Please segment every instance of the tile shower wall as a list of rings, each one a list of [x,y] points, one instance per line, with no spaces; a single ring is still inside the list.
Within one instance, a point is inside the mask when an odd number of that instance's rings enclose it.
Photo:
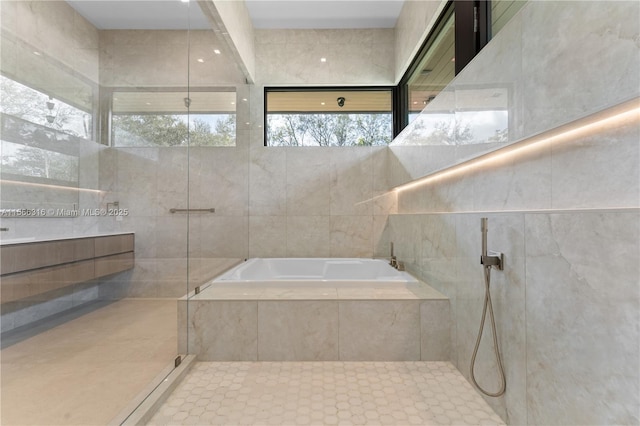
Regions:
[[[484,286],[478,258],[481,246],[480,217],[489,217],[489,249],[505,252],[506,270],[492,272],[492,289],[499,337],[507,378],[507,393],[504,397],[486,399],[509,424],[635,424],[640,421],[637,402],[640,397],[639,277],[640,239],[640,132],[637,122],[559,145],[552,145],[497,164],[398,193],[398,214],[390,217],[389,230],[400,259],[408,261],[408,268],[450,298],[452,309],[453,362],[468,379],[470,359],[481,316]],[[636,2],[530,2],[449,86],[455,112],[456,89],[472,86],[510,87],[510,141],[557,126],[563,122],[638,95],[640,55],[637,43],[640,7]],[[395,158],[390,163],[390,180],[396,183],[443,166],[428,160],[430,155],[449,154],[449,165],[460,161],[462,147],[392,147]],[[485,332],[476,367],[478,381],[491,390],[499,386],[489,333]],[[425,156],[425,164],[404,160],[418,151]],[[576,69],[575,64],[589,60],[590,67]]]
[[[195,87],[232,86],[237,90],[237,147],[147,148],[110,148],[100,156],[100,181],[103,189],[109,191],[109,201],[118,201],[132,213],[122,221],[103,225],[110,230],[126,229],[136,231],[136,269],[113,282],[114,296],[153,297],[177,297],[184,295],[188,245],[191,287],[199,284],[233,262],[248,257],[362,257],[371,257],[375,254],[387,255],[387,245],[381,242],[388,213],[395,207],[384,194],[387,190],[386,167],[387,149],[382,147],[326,148],[267,148],[263,141],[263,90],[261,85],[245,85],[242,73],[232,62],[195,64],[196,55],[192,54],[190,84]],[[101,84],[114,87],[184,86],[186,60],[185,33],[177,31],[102,31],[101,36]],[[390,31],[347,31],[352,51],[358,45],[388,44]],[[214,49],[213,32],[194,32],[190,36],[190,49]],[[190,208],[216,208],[216,214],[193,214],[188,217],[168,214],[171,207],[185,208],[188,189]],[[356,61],[359,66],[372,70],[372,80],[380,84],[387,82],[388,77],[380,78],[380,67],[368,66],[380,59],[380,53],[369,59],[361,54]],[[280,68],[282,75],[269,77],[280,82],[292,80],[276,56],[269,59],[271,65],[263,64],[266,70]],[[345,71],[338,68],[323,71],[325,81],[341,84]],[[328,31],[325,42],[328,46],[339,32]],[[315,31],[309,31],[301,40],[314,41]],[[320,77],[308,75],[306,81],[311,82]],[[270,37],[277,37],[280,31],[275,31]],[[147,67],[156,71],[143,73]]]
[[[300,30],[290,30],[255,30],[256,42],[255,46],[256,56],[256,84],[293,86],[300,85],[392,85],[395,81],[394,61],[389,59],[394,57],[394,29],[350,29]],[[327,61],[321,62],[320,57],[325,57]]]
[[[237,143],[235,147],[109,147],[100,156],[100,184],[110,202],[117,201],[131,213],[120,221],[111,220],[102,224],[103,230],[130,230],[136,233],[136,261],[134,270],[115,277],[107,288],[111,293],[104,297],[179,297],[186,293],[185,277],[189,271],[189,287],[193,287],[247,255],[247,210],[249,110],[248,102],[249,90],[240,71],[212,31],[193,30],[189,31],[116,30],[100,32],[100,77],[102,86],[122,89],[179,87],[204,88],[232,87],[236,90]],[[216,208],[216,214],[170,214],[170,208],[188,208]],[[216,48],[222,51],[221,55],[213,54]]]
[[[380,195],[383,190],[380,182],[383,178],[386,149],[382,147],[327,148],[315,147],[268,148],[259,146],[251,149],[249,206],[250,216],[249,257],[372,257],[376,252],[390,207],[374,199],[374,195]]]

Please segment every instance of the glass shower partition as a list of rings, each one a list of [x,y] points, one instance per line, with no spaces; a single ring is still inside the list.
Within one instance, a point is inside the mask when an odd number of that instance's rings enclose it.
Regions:
[[[191,90],[191,70],[201,63],[191,54],[192,33],[206,30],[207,21],[196,2],[167,2],[3,1],[0,70],[1,105],[0,117],[1,191],[0,195],[2,268],[1,285],[1,424],[104,424],[121,422],[171,369],[178,352],[178,301],[187,295],[195,266],[189,268],[190,250],[197,252],[188,232],[200,225],[201,215],[182,210],[211,204],[211,200],[201,201],[191,193],[194,177],[192,145],[218,136],[204,129],[231,127],[232,115],[210,122],[210,113],[231,96],[229,91]]]
[[[223,314],[219,311],[213,311],[208,304],[199,303],[211,296],[207,290],[213,278],[248,257],[249,215],[249,174],[251,127],[250,110],[250,89],[229,45],[226,31],[212,2],[202,2],[191,6],[199,8],[193,13],[203,18],[199,25],[193,18],[189,39],[189,101],[190,105],[188,163],[188,218],[189,294],[179,302],[179,330],[180,352],[192,354],[195,346],[201,346],[211,339],[217,340],[214,331],[194,327],[193,315],[212,317]],[[213,359],[198,353],[199,359]]]

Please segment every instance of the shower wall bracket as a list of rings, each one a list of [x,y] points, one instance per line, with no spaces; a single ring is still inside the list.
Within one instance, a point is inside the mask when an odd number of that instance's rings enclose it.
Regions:
[[[481,258],[480,263],[485,266],[492,266],[499,270],[504,270],[504,255],[502,252],[488,251],[488,255],[482,255]]]

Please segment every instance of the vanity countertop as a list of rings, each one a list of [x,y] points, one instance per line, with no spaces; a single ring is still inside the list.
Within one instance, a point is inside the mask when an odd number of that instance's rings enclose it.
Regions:
[[[67,240],[113,236],[121,235],[134,234],[131,230],[130,232],[120,232],[100,233],[79,235],[65,236],[61,236],[41,237],[43,238],[35,237],[14,238],[6,239],[0,238],[0,246],[22,244],[49,242]]]

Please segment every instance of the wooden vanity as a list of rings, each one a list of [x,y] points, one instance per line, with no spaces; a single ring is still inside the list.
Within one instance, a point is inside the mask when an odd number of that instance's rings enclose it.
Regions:
[[[5,242],[0,247],[0,302],[5,303],[38,296],[48,292],[127,270],[132,269],[134,265],[134,233],[118,233],[81,237],[13,242]]]

